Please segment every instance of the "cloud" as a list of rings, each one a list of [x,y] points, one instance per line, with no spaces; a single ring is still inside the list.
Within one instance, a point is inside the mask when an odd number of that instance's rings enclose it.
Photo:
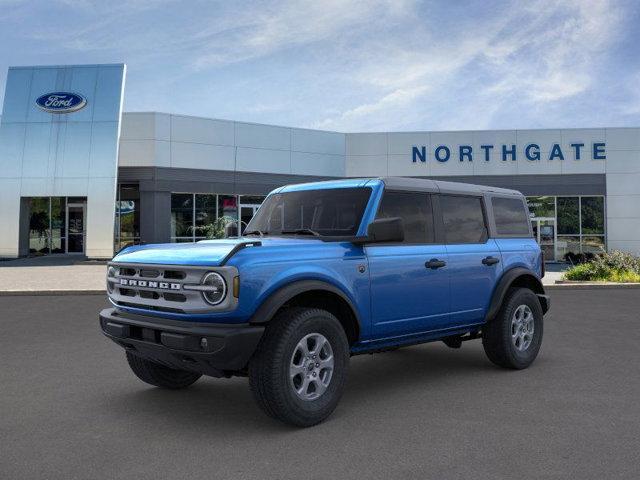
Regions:
[[[586,92],[593,83],[594,59],[614,41],[623,13],[608,0],[581,1],[558,1],[542,0],[527,3],[525,8],[514,7],[500,10],[500,15],[478,22],[472,18],[456,27],[461,33],[435,45],[425,45],[409,50],[401,44],[389,47],[379,62],[374,60],[363,67],[358,75],[359,81],[369,85],[376,98],[314,123],[328,128],[351,130],[366,127],[383,127],[386,118],[396,118],[406,111],[408,103],[416,100],[441,108],[440,98],[448,99],[451,106],[444,121],[438,119],[441,115],[431,117],[439,123],[433,127],[463,123],[462,128],[489,128],[492,116],[476,115],[477,121],[469,123],[468,104],[459,108],[457,84],[471,84],[476,96],[470,100],[478,112],[498,112],[500,104],[517,101],[522,106],[529,104],[538,108],[547,103],[563,100]],[[370,115],[385,111],[383,119],[372,123]],[[436,27],[429,25],[424,35]],[[427,115],[431,108],[421,108]],[[410,97],[403,92],[415,92]],[[476,77],[475,83],[466,79]],[[463,113],[458,118],[457,109]]]
[[[592,102],[613,86],[607,79],[616,42],[634,35],[634,6],[627,0],[532,0],[525,2],[498,0],[451,2],[443,0],[239,0],[235,1],[113,0],[58,0],[57,5],[49,2],[0,0],[0,5],[14,4],[12,20],[0,21],[0,55],[41,63],[65,63],[125,60],[129,65],[126,109],[161,109],[203,116],[220,115],[252,121],[348,131],[418,129],[464,129],[543,125],[577,115],[576,105]],[[616,111],[634,111],[631,100],[627,105],[617,97],[608,105]],[[627,59],[624,70],[638,71],[638,59]],[[62,8],[68,14],[54,22],[45,21]],[[24,49],[31,57],[12,53]],[[31,21],[29,29],[21,23]]]

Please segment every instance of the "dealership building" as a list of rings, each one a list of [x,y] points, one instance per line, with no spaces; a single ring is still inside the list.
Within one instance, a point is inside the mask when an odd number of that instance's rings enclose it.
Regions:
[[[350,177],[406,176],[442,179],[517,189],[527,196],[534,233],[549,260],[563,260],[566,254],[617,249],[640,254],[640,128],[553,129],[433,132],[429,131],[358,133],[324,131],[164,113],[122,111],[126,68],[123,64],[9,68],[0,126],[0,258],[47,254],[78,254],[93,258],[109,258],[121,247],[132,243],[193,242],[205,237],[206,228],[224,216],[230,232],[244,228],[268,192],[284,184]]]

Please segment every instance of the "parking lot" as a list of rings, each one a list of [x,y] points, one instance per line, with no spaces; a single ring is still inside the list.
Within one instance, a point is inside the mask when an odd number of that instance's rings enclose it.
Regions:
[[[479,341],[465,343],[459,351],[437,343],[412,347],[389,353],[353,357],[347,391],[332,418],[315,428],[300,430],[281,425],[264,416],[254,404],[246,379],[202,379],[186,391],[165,391],[144,385],[128,370],[123,351],[102,336],[97,325],[97,312],[107,304],[103,296],[0,296],[1,327],[0,344],[0,477],[9,479],[166,478],[252,479],[281,478],[425,478],[444,479],[637,478],[640,471],[640,290],[552,290],[552,311],[546,318],[544,340],[540,356],[530,369],[518,372],[498,369],[486,360]]]

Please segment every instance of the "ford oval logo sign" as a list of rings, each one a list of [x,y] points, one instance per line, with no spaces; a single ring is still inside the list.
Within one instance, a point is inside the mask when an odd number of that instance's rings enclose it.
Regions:
[[[60,114],[71,113],[80,110],[86,106],[87,102],[86,98],[79,94],[67,92],[55,92],[51,93],[48,93],[37,98],[36,105],[42,110],[49,113]]]

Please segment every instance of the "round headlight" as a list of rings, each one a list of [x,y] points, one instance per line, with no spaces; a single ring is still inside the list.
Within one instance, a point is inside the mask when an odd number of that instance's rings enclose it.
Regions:
[[[113,293],[114,288],[113,287],[113,282],[108,279],[110,278],[114,278],[116,275],[116,268],[112,266],[109,266],[107,272],[107,278],[108,276],[107,283],[107,289],[109,293]]]
[[[216,305],[222,302],[225,298],[227,289],[226,284],[222,276],[215,272],[208,272],[203,278],[201,282],[206,289],[201,292],[206,302],[212,305]]]

